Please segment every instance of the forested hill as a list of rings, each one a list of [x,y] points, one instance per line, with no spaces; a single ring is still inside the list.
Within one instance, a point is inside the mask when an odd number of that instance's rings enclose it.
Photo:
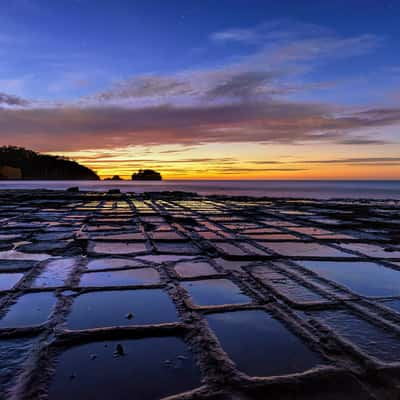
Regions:
[[[17,176],[21,179],[54,180],[99,180],[98,175],[90,169],[81,165],[74,161],[58,156],[40,154],[33,151],[18,147],[8,146],[4,146],[0,148],[0,178],[5,179],[11,179]]]

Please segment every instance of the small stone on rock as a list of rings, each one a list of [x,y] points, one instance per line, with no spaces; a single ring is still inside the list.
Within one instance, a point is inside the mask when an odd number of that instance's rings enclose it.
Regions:
[[[127,313],[125,316],[126,319],[132,319],[133,318],[133,314],[131,313]]]
[[[125,355],[124,349],[122,345],[121,344],[117,344],[114,354],[116,356],[121,356]]]

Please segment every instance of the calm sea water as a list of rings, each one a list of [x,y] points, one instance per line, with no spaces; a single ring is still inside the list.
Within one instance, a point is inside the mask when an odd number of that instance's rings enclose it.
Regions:
[[[273,181],[242,181],[222,180],[218,181],[196,180],[167,180],[162,182],[102,181],[0,181],[0,189],[65,189],[72,186],[79,186],[81,190],[105,191],[111,188],[118,188],[124,192],[135,192],[175,190],[195,192],[206,195],[213,194],[281,197],[306,198],[317,198],[321,199],[340,198],[400,199],[400,181],[291,181],[287,180]]]

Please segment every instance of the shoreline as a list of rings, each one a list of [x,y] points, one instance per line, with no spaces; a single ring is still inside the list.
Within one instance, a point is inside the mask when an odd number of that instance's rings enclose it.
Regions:
[[[394,198],[366,198],[362,197],[358,198],[341,197],[333,198],[303,197],[291,197],[265,196],[210,194],[202,194],[194,192],[190,192],[175,190],[140,192],[131,191],[125,192],[113,192],[119,188],[111,188],[107,191],[83,190],[76,186],[79,190],[70,192],[68,190],[54,189],[41,188],[29,189],[18,188],[2,189],[0,183],[0,196],[3,194],[23,194],[35,196],[41,196],[45,193],[59,196],[64,195],[70,198],[74,196],[80,197],[81,195],[102,196],[110,195],[119,196],[134,196],[150,198],[155,198],[161,196],[185,198],[202,198],[200,197],[224,200],[259,201],[278,201],[299,202],[303,201],[324,202],[352,202],[356,203],[361,202],[389,202],[400,203],[400,199]]]

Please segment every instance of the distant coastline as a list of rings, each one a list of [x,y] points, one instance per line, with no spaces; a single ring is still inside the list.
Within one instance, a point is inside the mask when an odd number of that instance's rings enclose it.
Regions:
[[[0,148],[0,180],[11,180],[15,179],[22,180],[100,180],[99,176],[89,168],[79,164],[75,161],[62,157],[38,153],[24,148],[12,146],[4,146]]]

